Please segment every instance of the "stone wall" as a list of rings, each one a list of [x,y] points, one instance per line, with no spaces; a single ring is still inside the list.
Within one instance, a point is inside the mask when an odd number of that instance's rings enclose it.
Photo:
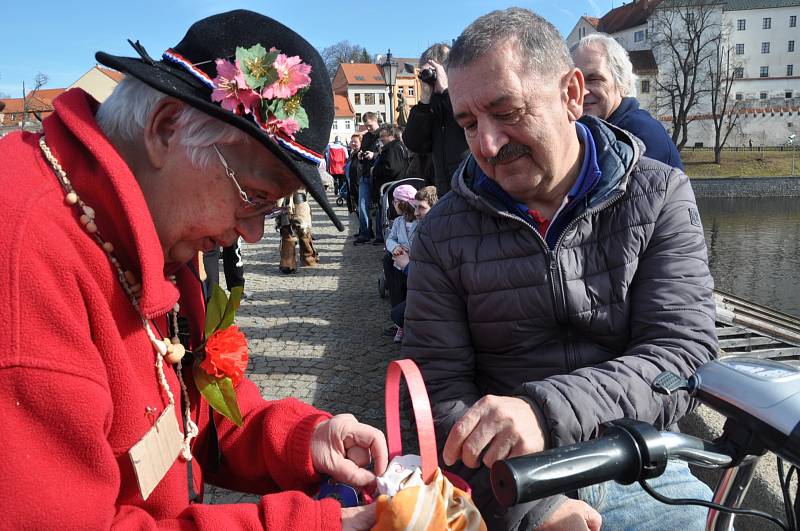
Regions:
[[[692,186],[697,197],[800,197],[800,177],[761,177],[759,178],[726,178],[692,179]]]

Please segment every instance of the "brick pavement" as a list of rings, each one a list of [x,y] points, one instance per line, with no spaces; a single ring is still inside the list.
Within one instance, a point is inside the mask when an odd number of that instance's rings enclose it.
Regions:
[[[246,291],[250,296],[237,313],[237,323],[249,339],[250,355],[248,376],[259,387],[265,399],[275,399],[292,396],[332,413],[352,413],[362,421],[384,430],[383,393],[386,366],[389,360],[399,357],[399,348],[390,337],[384,337],[381,332],[390,325],[388,300],[378,296],[377,281],[381,265],[382,247],[367,245],[353,247],[351,235],[357,231],[358,223],[354,215],[348,217],[346,207],[336,209],[347,230],[338,232],[318,206],[312,204],[314,242],[322,261],[314,268],[299,268],[297,274],[285,275],[278,271],[280,239],[272,221],[268,221],[262,242],[244,247]],[[208,487],[206,493],[206,503],[232,503],[258,500],[254,497]]]

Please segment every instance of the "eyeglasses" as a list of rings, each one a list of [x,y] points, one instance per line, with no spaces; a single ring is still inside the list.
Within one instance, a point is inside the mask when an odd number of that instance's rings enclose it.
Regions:
[[[285,213],[288,210],[284,207],[278,207],[276,201],[271,201],[260,199],[251,199],[237,181],[234,170],[228,164],[226,160],[218,148],[216,144],[212,145],[224,169],[226,174],[233,182],[237,189],[240,199],[244,203],[246,213],[243,217],[253,217],[259,215],[265,215],[268,219]]]

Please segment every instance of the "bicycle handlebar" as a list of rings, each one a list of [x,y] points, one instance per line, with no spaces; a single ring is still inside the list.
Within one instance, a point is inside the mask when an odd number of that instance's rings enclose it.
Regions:
[[[612,480],[626,485],[639,480],[656,477],[662,473],[670,456],[708,468],[729,466],[733,459],[720,446],[684,434],[659,431],[649,424],[628,419],[621,419],[606,424],[604,433],[600,438],[496,462],[491,469],[491,482],[496,499],[505,507],[575,490],[584,487]]]

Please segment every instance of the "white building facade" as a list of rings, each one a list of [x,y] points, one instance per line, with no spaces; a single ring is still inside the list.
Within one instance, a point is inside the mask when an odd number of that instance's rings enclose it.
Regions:
[[[723,34],[732,50],[736,68],[731,96],[741,110],[738,124],[729,137],[726,146],[765,145],[771,146],[784,144],[789,134],[800,132],[800,28],[800,0],[727,0],[712,4],[711,18],[723,28]],[[612,10],[600,19],[595,31],[607,33],[613,37],[630,52],[653,50],[654,21],[660,9],[670,9],[672,0],[637,0]],[[714,146],[714,127],[709,115],[710,103],[706,97],[692,111],[694,121],[689,125],[687,145]],[[642,86],[637,86],[640,103],[669,128],[669,119],[658,112],[656,81],[659,72],[637,72],[635,60],[633,69],[640,77],[639,85],[645,83],[649,93],[642,92]],[[581,17],[567,39],[569,46],[588,33],[586,17]],[[664,76],[665,59],[658,57],[659,51],[656,46],[654,59]],[[709,9],[708,4],[700,9]]]

